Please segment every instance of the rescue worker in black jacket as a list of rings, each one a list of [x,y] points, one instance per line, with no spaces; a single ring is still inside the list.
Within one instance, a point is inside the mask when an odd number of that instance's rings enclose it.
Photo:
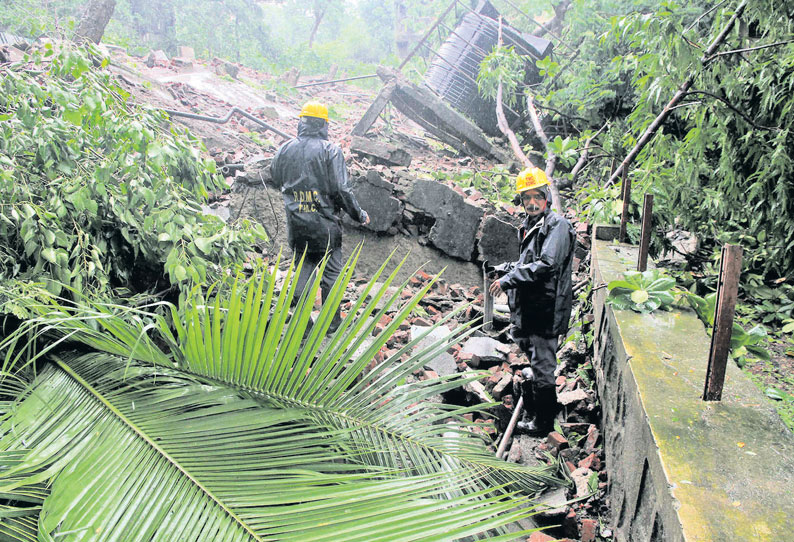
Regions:
[[[525,382],[522,387],[527,414],[534,411],[534,418],[529,422],[519,422],[518,428],[534,436],[544,436],[553,429],[553,422],[557,409],[555,382],[556,354],[559,337],[567,332],[572,303],[572,262],[575,245],[575,232],[567,219],[550,210],[551,198],[549,182],[544,172],[538,168],[527,168],[519,174],[516,181],[516,190],[527,216],[519,230],[520,260],[499,265],[494,270],[499,277],[490,284],[489,291],[494,295],[506,291],[511,312],[512,337],[529,359],[531,367],[523,371]]]
[[[313,272],[327,252],[328,257],[321,283],[322,300],[326,299],[343,266],[342,257],[342,231],[340,219],[335,213],[340,209],[362,224],[369,224],[369,216],[359,205],[352,192],[347,169],[341,148],[328,140],[328,110],[326,105],[314,100],[303,105],[298,126],[298,136],[282,145],[272,160],[271,169],[273,182],[282,192],[287,218],[289,244],[298,258],[305,250],[305,260],[298,278],[296,289],[296,298],[300,297]],[[337,309],[328,332],[334,332],[342,321]]]

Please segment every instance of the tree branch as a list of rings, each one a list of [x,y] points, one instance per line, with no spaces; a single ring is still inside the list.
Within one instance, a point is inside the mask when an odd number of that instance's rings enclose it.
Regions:
[[[675,106],[684,98],[694,82],[696,73],[692,73],[679,88],[675,94],[662,111],[646,129],[630,152],[606,182],[605,187],[611,186],[622,176],[623,172],[634,160],[640,152],[652,139],[656,132],[664,123]],[[724,41],[747,6],[748,0],[744,0],[736,9],[731,18],[706,51],[701,59],[701,63],[705,64],[708,59]]]
[[[577,162],[574,166],[570,173],[571,177],[569,181],[560,183],[560,188],[566,188],[574,184],[577,176],[587,162],[591,143],[601,132],[607,128],[609,122],[607,121],[598,131],[587,139],[583,148],[583,150]]]
[[[690,90],[687,94],[698,94],[711,97],[721,102],[752,126],[757,129],[773,131],[778,131],[782,129],[776,126],[770,127],[757,124],[745,113],[731,103],[725,98],[716,94],[707,91],[697,90]]]
[[[728,55],[754,51],[759,50],[785,45],[790,43],[794,43],[794,39],[787,40],[770,44],[747,48],[742,49],[738,49],[715,53],[706,59],[706,63],[707,63],[718,57]]]

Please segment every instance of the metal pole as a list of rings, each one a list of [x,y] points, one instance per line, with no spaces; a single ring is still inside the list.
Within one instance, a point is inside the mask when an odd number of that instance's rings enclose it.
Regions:
[[[725,245],[722,250],[722,258],[718,283],[714,323],[714,327],[712,335],[703,399],[707,401],[717,401],[721,399],[733,326],[742,260],[742,248],[737,245]]]
[[[504,454],[507,444],[511,437],[523,407],[523,396],[520,397],[515,406],[514,411],[509,422],[496,453],[496,458],[501,459]]]
[[[493,297],[489,289],[489,277],[483,265],[483,290],[484,294],[483,309],[483,331],[491,331],[493,328]]]
[[[294,137],[285,133],[245,111],[237,107],[233,107],[229,111],[226,116],[222,118],[195,114],[191,113],[167,109],[161,109],[170,115],[183,117],[220,124],[224,124],[229,121],[233,114],[237,113],[247,118],[269,130],[287,139]]]
[[[369,78],[378,77],[378,74],[371,74],[369,75],[357,76],[339,79],[324,81],[310,83],[294,86],[291,88],[297,89],[328,84]]]
[[[623,170],[622,185],[622,190],[623,202],[619,234],[619,242],[624,243],[626,240],[626,234],[630,200],[631,196],[631,181],[628,176],[628,171],[627,168]]]
[[[432,26],[428,30],[422,38],[403,60],[397,69],[397,71],[401,71],[403,68],[419,49],[435,29],[455,6],[458,0],[453,0],[444,12],[440,15]]]
[[[642,229],[639,254],[637,270],[641,272],[645,271],[647,268],[648,253],[652,226],[652,217],[653,203],[654,195],[645,193],[642,218]]]

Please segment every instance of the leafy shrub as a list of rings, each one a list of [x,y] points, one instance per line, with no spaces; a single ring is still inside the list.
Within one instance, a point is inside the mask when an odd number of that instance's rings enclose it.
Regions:
[[[56,55],[50,46],[43,55],[33,55],[43,72],[33,72],[25,64],[3,68],[0,87],[0,280],[44,281],[53,293],[60,293],[62,283],[78,292],[119,287],[139,291],[203,282],[246,258],[246,252],[265,232],[245,222],[240,230],[229,229],[219,218],[201,212],[209,191],[223,189],[222,178],[215,173],[215,162],[200,155],[201,142],[167,124],[162,114],[128,103],[128,95],[105,70],[92,68],[87,52],[65,48]]]

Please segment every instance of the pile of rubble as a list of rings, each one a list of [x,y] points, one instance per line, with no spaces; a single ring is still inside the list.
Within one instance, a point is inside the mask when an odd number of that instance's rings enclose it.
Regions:
[[[530,466],[543,462],[556,465],[559,476],[568,484],[549,490],[539,498],[539,511],[533,518],[538,526],[550,528],[527,539],[533,542],[555,540],[594,542],[608,537],[612,534],[606,529],[598,532],[598,516],[605,511],[604,492],[606,485],[602,445],[598,427],[599,413],[593,380],[591,357],[582,341],[565,343],[558,353],[557,384],[558,403],[562,406],[553,432],[540,439],[518,434],[513,435],[505,460]],[[458,373],[477,371],[483,376],[460,389],[447,392],[443,397],[444,401],[465,405],[494,404],[481,413],[467,415],[473,430],[486,436],[495,451],[504,434],[520,392],[521,369],[529,366],[527,358],[507,337],[509,315],[505,311],[505,298],[501,295],[495,302],[494,329],[487,333],[478,330],[463,342],[452,346],[429,361],[414,376],[420,380],[434,379]],[[424,334],[456,308],[466,306],[455,318],[434,329],[413,348],[416,353],[449,335],[455,327],[471,321],[482,322],[483,293],[480,287],[466,287],[438,278],[415,310],[415,314],[404,323],[374,358],[370,368],[391,357],[409,342]],[[434,278],[420,270],[409,279],[407,287],[400,293],[396,285],[387,290],[387,297],[398,292],[401,300],[407,300]],[[362,293],[369,279],[362,277],[350,284],[340,310],[344,316]],[[399,307],[395,306],[378,322],[374,334],[380,333],[391,321]],[[577,325],[589,326],[588,317]],[[404,360],[411,354],[403,354]]]

